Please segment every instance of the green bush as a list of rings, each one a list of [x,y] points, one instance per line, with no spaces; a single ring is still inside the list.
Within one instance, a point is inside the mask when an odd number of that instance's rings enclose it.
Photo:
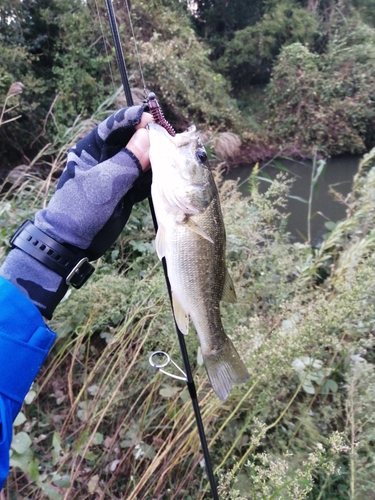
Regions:
[[[12,82],[21,81],[25,87],[17,109],[19,120],[1,126],[1,170],[8,169],[35,156],[42,147],[64,133],[78,115],[85,119],[89,118],[103,101],[121,84],[110,28],[103,2],[72,0],[38,0],[34,2],[22,2],[16,7],[6,0],[10,22],[0,24],[0,63],[3,71],[0,80],[0,107]],[[193,122],[223,129],[240,127],[239,111],[234,100],[229,97],[229,86],[224,77],[213,70],[207,47],[198,41],[193,29],[191,18],[182,5],[159,0],[152,3],[139,0],[132,3],[131,26],[125,6],[116,6],[116,13],[131,86],[143,88],[137,56],[138,50],[147,87],[156,93],[167,116],[177,129],[184,129]],[[132,37],[132,27],[135,31],[137,48]]]
[[[0,82],[0,103],[4,103],[4,97],[11,82],[20,81],[25,86],[17,112],[21,115],[19,119],[3,126],[0,130],[2,137],[0,149],[2,170],[34,156],[45,144],[52,141],[54,135],[61,133],[80,114],[87,118],[114,89],[108,69],[109,58],[106,54],[103,39],[110,27],[106,24],[103,34],[98,15],[98,5],[93,2],[82,2],[75,0],[38,0],[34,2],[22,2],[15,6],[10,2],[6,1],[4,6],[10,10],[8,21],[0,24],[0,62],[2,69],[2,76]]]
[[[293,144],[298,150],[311,153],[314,147],[321,147],[330,155],[336,155],[347,152],[362,153],[375,142],[373,123],[375,116],[375,104],[373,90],[375,83],[375,30],[363,24],[339,29],[333,34],[326,53],[321,55],[314,54],[304,45],[297,43],[283,49],[274,68],[272,79],[267,88],[266,111],[266,124],[270,137],[283,146]]]
[[[218,66],[231,80],[236,89],[247,88],[252,83],[268,83],[274,62],[281,49],[296,42],[307,44],[312,43],[317,36],[318,24],[316,17],[305,9],[293,2],[286,1],[274,4],[256,24],[235,32],[233,39],[227,43],[224,54],[218,62]]]
[[[140,1],[134,4],[133,16],[139,31],[138,37],[140,57],[147,87],[156,93],[166,115],[172,124],[179,130],[185,130],[192,122],[199,126],[212,127],[217,130],[240,130],[241,125],[239,111],[235,101],[229,97],[229,84],[222,75],[214,71],[209,58],[209,51],[205,44],[199,40],[193,29],[191,18],[182,8],[166,9],[161,2],[156,2],[151,10],[148,2]],[[142,83],[138,78],[136,84],[142,87]]]

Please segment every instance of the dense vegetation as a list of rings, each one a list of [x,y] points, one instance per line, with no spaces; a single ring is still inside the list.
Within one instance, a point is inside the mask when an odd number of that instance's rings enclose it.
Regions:
[[[249,182],[250,198],[241,198],[234,184],[218,180],[227,230],[228,261],[238,296],[237,303],[223,307],[223,322],[249,367],[251,382],[234,390],[225,405],[211,391],[198,355],[198,342],[192,330],[187,340],[215,471],[220,481],[220,500],[269,499],[353,500],[371,498],[375,484],[374,423],[374,329],[375,149],[363,159],[346,203],[347,217],[337,224],[327,223],[327,235],[319,247],[291,243],[285,230],[285,209],[290,181],[281,173],[265,194],[260,195],[256,168]],[[60,499],[210,499],[192,408],[184,385],[155,373],[147,362],[150,351],[164,349],[182,366],[162,270],[153,248],[153,231],[148,208],[140,204],[117,242],[97,264],[95,276],[79,291],[73,290],[59,306],[51,324],[59,337],[14,426],[11,474],[5,489],[6,498]],[[321,169],[316,152],[331,154],[369,151],[374,141],[374,105],[375,11],[372,0],[196,1],[194,15],[183,3],[171,0],[132,0],[132,19],[146,84],[157,93],[169,120],[180,130],[193,121],[205,132],[215,167],[237,150],[256,160],[282,150],[314,156],[311,188]],[[2,187],[0,210],[0,260],[7,254],[9,237],[18,225],[48,201],[70,146],[124,100],[118,92],[119,81],[103,3],[72,0],[2,0],[0,12],[0,134],[1,170],[15,167]],[[143,86],[125,8],[116,4],[131,82],[138,98]],[[241,151],[235,136],[232,131],[244,142]]]
[[[131,5],[131,27],[125,6],[115,5],[132,87],[142,89],[143,85],[132,34],[133,29],[146,84],[158,96],[169,119],[177,129],[182,129],[193,121],[213,135],[225,131],[236,132],[241,138],[249,161],[262,159],[280,149],[309,156],[315,147],[325,150],[327,154],[362,153],[374,143],[375,24],[373,0],[307,0],[265,0],[253,2],[242,0],[224,2],[217,0],[190,2],[190,11],[185,3],[174,0],[135,1]],[[8,111],[0,117],[2,122],[15,118],[0,128],[1,170],[28,163],[41,149],[61,136],[78,116],[88,119],[103,100],[109,97],[120,84],[111,37],[103,1],[45,0],[14,2],[2,0],[0,10],[0,105],[4,104],[10,85],[17,81],[24,85],[23,93],[7,100]]]

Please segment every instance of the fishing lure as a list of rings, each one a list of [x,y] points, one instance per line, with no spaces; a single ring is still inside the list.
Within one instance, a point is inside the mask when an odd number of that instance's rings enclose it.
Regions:
[[[156,98],[156,94],[150,91],[147,98],[147,102],[149,106],[149,110],[153,117],[155,122],[160,125],[167,130],[167,131],[171,136],[175,136],[176,133],[171,124],[166,120],[159,104]]]

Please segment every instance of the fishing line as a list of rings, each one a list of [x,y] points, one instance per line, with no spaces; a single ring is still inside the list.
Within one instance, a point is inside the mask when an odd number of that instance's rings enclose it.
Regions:
[[[214,476],[208,447],[202,419],[199,407],[196,390],[184,337],[175,320],[175,326],[178,337],[181,352],[185,368],[186,382],[188,388],[192,403],[204,458],[206,470],[211,488],[211,491],[213,500],[219,500],[216,483]],[[122,82],[127,102],[129,106],[133,105],[133,101],[128,78],[125,61],[120,41],[118,28],[112,3],[112,0],[105,0],[117,58]],[[167,265],[164,257],[162,262],[168,293],[172,305],[172,296],[170,283],[168,278]],[[158,226],[151,196],[148,199],[155,230],[157,233]],[[130,18],[130,12],[128,7],[129,20]],[[134,30],[133,32],[133,37],[135,41]]]
[[[110,60],[107,44],[107,40],[102,23],[101,16],[98,3],[98,0],[95,0],[95,4],[101,32],[102,34],[105,51],[108,62],[109,70],[113,87],[113,90],[115,93],[116,89],[114,78],[114,75],[112,69],[111,58]]]
[[[133,24],[130,11],[129,4],[128,0],[125,0],[130,27],[132,33],[132,37],[134,42],[134,48],[136,55],[138,63],[141,78],[145,95],[146,98],[147,96],[147,89],[145,81],[139,53],[135,35],[134,30]]]

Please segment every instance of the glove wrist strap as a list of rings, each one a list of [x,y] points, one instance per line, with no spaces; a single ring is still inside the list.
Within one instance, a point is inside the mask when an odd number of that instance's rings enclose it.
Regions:
[[[27,219],[12,237],[10,243],[12,247],[16,247],[32,257],[57,274],[62,277],[67,285],[71,284],[75,288],[79,288],[84,284],[94,271],[95,268],[88,262],[88,258],[84,255],[84,251],[80,250],[76,253],[70,250],[63,245],[52,238],[35,226],[32,221]]]

